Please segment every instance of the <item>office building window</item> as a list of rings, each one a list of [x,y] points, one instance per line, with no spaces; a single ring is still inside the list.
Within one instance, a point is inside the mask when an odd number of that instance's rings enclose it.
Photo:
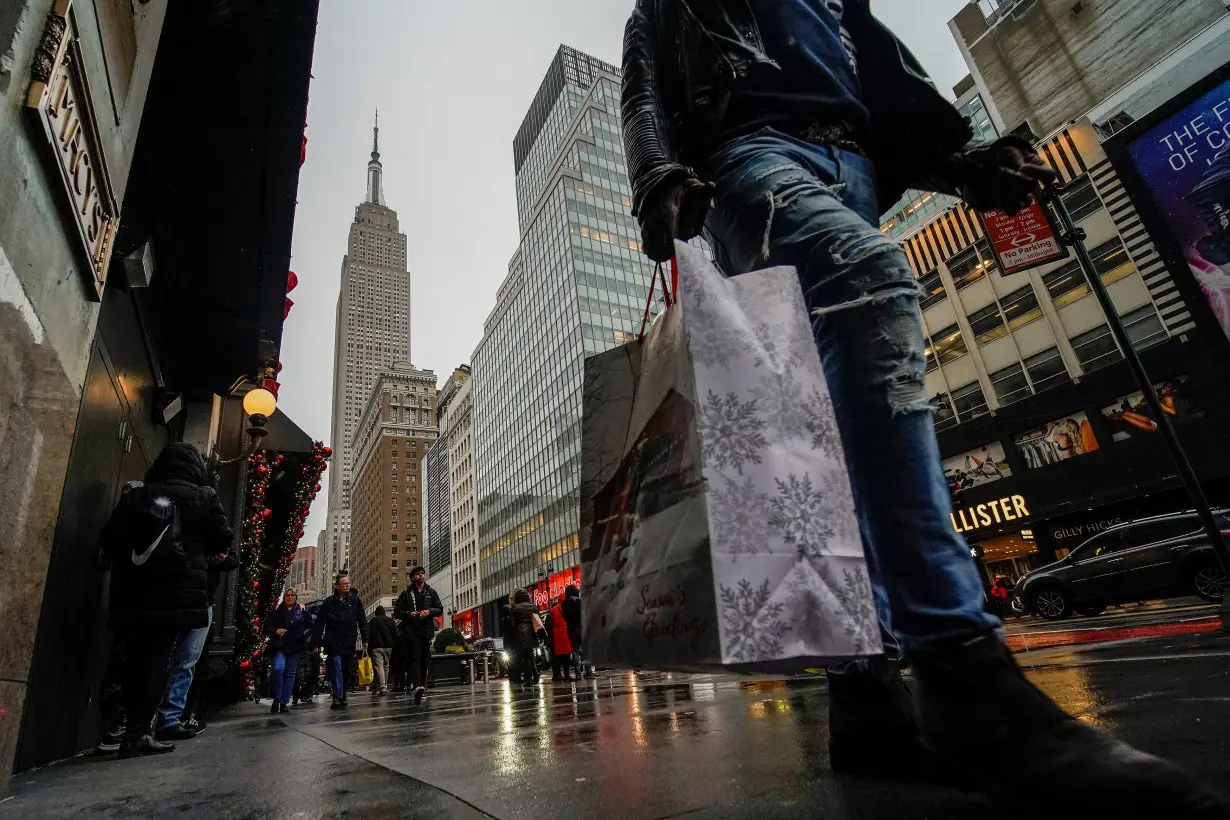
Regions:
[[[1006,295],[1000,300],[1001,308],[1010,329],[1015,330],[1041,317],[1042,312],[1032,286],[1028,284],[1023,287]]]
[[[956,425],[958,422],[955,412],[952,407],[951,398],[947,393],[941,393],[933,398],[934,416],[934,423],[936,430],[942,430]]]
[[[1074,222],[1077,222],[1101,209],[1102,204],[1087,174],[1065,185],[1063,201],[1067,207]]]
[[[919,284],[924,292],[920,300],[920,308],[924,310],[943,301],[947,296],[938,271],[932,271],[919,278]]]
[[[994,263],[990,247],[987,241],[985,238],[978,240],[975,244],[948,260],[947,265],[954,281],[955,287],[959,290],[971,284],[984,276]]]
[[[1072,303],[1090,292],[1083,273],[1077,260],[1072,260],[1042,277],[1055,306],[1060,307]],[[1104,283],[1109,285],[1133,273],[1136,269],[1121,241],[1116,237],[1089,251],[1094,267]]]
[[[952,401],[959,419],[964,422],[987,412],[988,406],[982,390],[978,382],[973,382],[952,391]]]
[[[934,359],[940,364],[944,364],[966,355],[968,351],[958,326],[954,324],[932,335]],[[929,348],[925,353],[931,352]]]
[[[986,344],[1006,334],[1008,329],[1003,320],[998,306],[993,301],[991,304],[975,312],[967,317],[976,340],[977,344]]]
[[[989,377],[1001,407],[1031,395],[1031,390],[1024,369],[1021,364],[1017,363],[990,374]]]
[[[1068,380],[1069,376],[1057,347],[1053,347],[1049,349],[1033,355],[1025,359],[1024,366],[1033,384],[1034,393],[1039,393],[1051,387]]]
[[[1107,325],[1103,324],[1072,338],[1071,343],[1075,353],[1083,369],[1088,372],[1111,363],[1119,358],[1120,354],[1116,344]]]

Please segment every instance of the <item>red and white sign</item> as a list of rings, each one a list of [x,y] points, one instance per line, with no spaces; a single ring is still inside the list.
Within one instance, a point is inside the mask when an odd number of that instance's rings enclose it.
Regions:
[[[554,574],[548,579],[527,587],[538,611],[548,610],[557,602],[567,586],[575,586],[579,589],[581,585],[581,569],[579,565],[567,570]]]
[[[1068,251],[1056,234],[1042,206],[1035,196],[1031,196],[1029,205],[1013,217],[999,211],[988,211],[980,214],[988,239],[998,258],[1001,269],[1006,276],[1068,257]]]

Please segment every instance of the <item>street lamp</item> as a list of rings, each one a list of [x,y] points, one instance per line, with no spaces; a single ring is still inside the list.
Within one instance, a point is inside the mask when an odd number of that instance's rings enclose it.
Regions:
[[[250,428],[246,431],[251,440],[251,450],[257,450],[260,441],[267,435],[267,431],[264,427],[269,418],[276,410],[276,398],[273,393],[263,388],[257,388],[246,393],[242,402],[244,411],[249,416]]]

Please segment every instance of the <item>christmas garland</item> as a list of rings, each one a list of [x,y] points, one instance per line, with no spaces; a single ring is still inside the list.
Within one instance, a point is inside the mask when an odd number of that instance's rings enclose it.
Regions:
[[[314,442],[311,454],[295,466],[287,465],[285,454],[269,455],[262,451],[254,452],[248,459],[248,494],[241,541],[240,565],[236,577],[236,621],[232,664],[237,698],[243,698],[252,690],[256,676],[267,663],[261,625],[279,603],[279,596],[304,531],[303,527],[313,500],[321,490],[320,479],[333,452],[321,442]],[[266,504],[270,480],[276,475],[295,469],[299,472],[294,487],[294,499],[276,559],[262,561],[267,524],[274,511]]]

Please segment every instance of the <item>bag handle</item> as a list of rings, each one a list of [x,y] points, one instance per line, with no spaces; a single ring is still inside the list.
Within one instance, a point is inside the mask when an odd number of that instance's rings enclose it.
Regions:
[[[671,267],[671,280],[669,284],[662,270],[662,262],[657,262],[651,281],[651,287],[648,295],[641,326],[638,335],[638,341],[643,340],[658,280],[661,279],[666,308],[670,309],[674,304],[678,286],[678,271],[676,258],[672,257],[670,261]]]

